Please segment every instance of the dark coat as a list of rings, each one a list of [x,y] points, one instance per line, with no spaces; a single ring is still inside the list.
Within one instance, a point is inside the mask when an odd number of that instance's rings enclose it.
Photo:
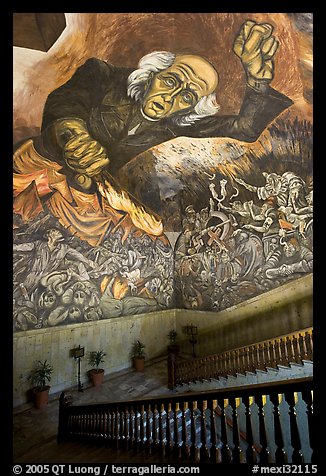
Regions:
[[[203,118],[188,126],[177,126],[168,118],[155,122],[147,120],[140,113],[140,103],[127,96],[127,78],[133,70],[129,68],[119,68],[95,58],[91,58],[78,68],[69,81],[54,91],[48,96],[44,109],[42,127],[43,145],[49,156],[63,165],[62,154],[55,142],[50,128],[56,120],[73,117],[82,119],[86,122],[90,135],[105,147],[110,161],[108,171],[113,175],[126,163],[140,153],[156,145],[180,136],[199,138],[212,137],[228,137],[248,142],[254,142],[270,122],[293,103],[290,99],[268,86],[262,92],[247,86],[239,115],[218,115]],[[127,134],[139,123],[141,124],[133,135]]]

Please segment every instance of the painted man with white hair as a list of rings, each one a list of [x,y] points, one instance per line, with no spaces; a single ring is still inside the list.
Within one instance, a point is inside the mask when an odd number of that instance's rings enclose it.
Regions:
[[[215,91],[218,86],[219,77],[215,67],[202,57],[194,55],[179,55],[169,52],[156,52],[148,54],[140,60],[138,70],[116,67],[103,61],[92,58],[79,68],[68,82],[50,94],[45,104],[42,128],[43,146],[54,157],[59,157],[75,176],[76,182],[85,189],[91,186],[91,178],[106,168],[113,175],[117,170],[139,153],[153,146],[178,136],[201,137],[229,137],[246,141],[255,141],[267,125],[282,111],[293,102],[268,86],[273,77],[273,59],[278,43],[272,34],[273,27],[268,24],[258,24],[247,20],[234,44],[234,51],[241,60],[247,74],[247,89],[239,115],[221,117],[218,113],[219,107],[216,102]]]
[[[180,136],[199,138],[212,137],[227,137],[250,142],[255,141],[268,124],[292,104],[291,100],[270,86],[274,73],[273,58],[279,44],[273,35],[273,27],[267,23],[259,24],[248,19],[243,25],[234,43],[233,51],[240,59],[247,75],[247,85],[240,112],[236,115],[220,115],[215,93],[219,80],[219,75],[215,67],[205,58],[191,54],[180,55],[165,51],[153,52],[141,58],[137,69],[118,67],[94,58],[89,59],[77,69],[69,81],[54,91],[48,96],[44,109],[41,135],[33,143],[37,153],[61,166],[60,173],[66,174],[69,185],[82,192],[93,193],[98,190],[106,197],[113,208],[131,213],[132,205],[124,203],[126,195],[114,196],[116,185],[112,179],[119,169],[140,153],[156,145]],[[158,225],[157,234],[161,233],[162,229]],[[149,224],[155,228],[156,222]],[[133,222],[138,225],[135,217]]]

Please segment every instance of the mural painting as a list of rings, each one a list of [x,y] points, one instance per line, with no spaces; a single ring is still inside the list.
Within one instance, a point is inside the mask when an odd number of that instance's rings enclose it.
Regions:
[[[187,29],[173,52],[163,48],[163,41],[138,58],[138,64],[133,67],[113,63],[110,59],[88,55],[69,77],[48,92],[43,105],[37,134],[21,134],[14,147],[14,330],[18,331],[143,313],[176,307],[220,311],[313,271],[312,103],[310,95],[312,84],[306,55],[310,52],[312,21],[311,14],[265,14],[251,14],[250,20],[242,14],[199,14],[199,21],[209,23],[211,35],[221,38],[225,24],[229,26],[228,62],[242,68],[242,80],[235,93],[239,104],[236,112],[225,111],[217,102],[220,83],[225,84],[223,67],[214,64],[204,44],[191,51],[185,41]],[[287,85],[278,79],[279,89],[274,84],[278,67],[284,66],[284,55],[278,65],[278,56],[286,47],[286,33],[299,52],[293,49]],[[133,22],[142,14],[65,14],[92,16],[93,20],[111,25],[112,18]],[[155,14],[167,15],[176,20],[179,14]]]

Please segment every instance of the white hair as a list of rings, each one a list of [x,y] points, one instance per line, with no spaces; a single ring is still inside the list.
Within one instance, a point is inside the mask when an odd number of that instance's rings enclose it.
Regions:
[[[137,101],[141,101],[143,99],[145,92],[146,84],[152,76],[154,74],[170,67],[174,63],[176,56],[174,53],[163,51],[156,51],[142,57],[139,62],[138,68],[129,75],[127,92],[130,97]],[[220,108],[216,101],[216,97],[214,93],[201,97],[192,112],[185,114],[180,113],[172,117],[171,119],[177,126],[187,126],[192,124],[196,121],[205,117],[211,116],[216,114]]]

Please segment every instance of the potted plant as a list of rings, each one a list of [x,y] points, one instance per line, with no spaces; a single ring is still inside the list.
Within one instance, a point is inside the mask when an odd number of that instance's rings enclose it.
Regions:
[[[134,343],[133,348],[133,358],[135,370],[139,372],[143,372],[144,370],[145,356],[145,345],[139,340],[138,340]]]
[[[93,386],[97,387],[101,385],[103,381],[104,375],[104,369],[100,368],[100,364],[104,362],[104,358],[107,354],[102,350],[98,350],[100,351],[93,351],[89,353],[89,357],[88,362],[91,367],[92,365],[92,369],[89,371],[89,375],[92,382]]]
[[[168,334],[169,341],[170,343],[168,346],[168,353],[173,353],[178,354],[180,350],[180,348],[178,344],[176,342],[177,332],[174,330],[176,329],[171,329]]]
[[[28,378],[34,386],[32,390],[33,391],[35,408],[40,409],[47,405],[50,386],[46,384],[50,382],[52,377],[53,369],[52,365],[46,360],[44,361],[37,361],[34,368],[31,372]]]

